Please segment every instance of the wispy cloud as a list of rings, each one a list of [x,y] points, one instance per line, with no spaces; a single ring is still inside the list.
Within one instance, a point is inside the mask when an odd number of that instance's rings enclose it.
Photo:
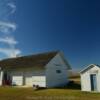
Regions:
[[[0,16],[0,32],[2,33],[4,37],[0,37],[0,43],[3,43],[8,45],[10,47],[8,48],[7,49],[5,45],[5,48],[0,47],[0,53],[2,53],[6,55],[8,57],[15,57],[21,53],[21,51],[15,47],[16,45],[17,43],[18,45],[18,41],[16,41],[12,34],[12,32],[14,32],[15,31],[17,27],[16,28],[16,24],[9,20],[9,17],[14,14],[16,10],[16,6],[14,0],[2,0],[2,2],[0,4],[1,9]]]
[[[9,57],[16,57],[16,55],[18,55],[22,52],[20,50],[15,48],[15,45],[19,42],[15,40],[14,37],[11,36],[7,37],[8,36],[0,38],[0,42],[4,43],[9,45],[9,48],[0,48],[0,52],[3,53]]]
[[[5,38],[0,38],[0,42],[9,44],[10,45],[14,45],[18,43],[13,37],[3,37]]]
[[[16,55],[18,55],[22,52],[18,49],[16,49],[8,48],[10,49],[6,48],[0,48],[0,52],[8,56],[9,57],[16,57]]]
[[[11,10],[10,14],[13,14],[16,10],[16,5],[12,2],[11,2],[7,4],[11,9]]]
[[[11,32],[16,30],[16,24],[14,23],[8,22],[0,21],[0,31],[7,34],[7,33],[11,33]]]

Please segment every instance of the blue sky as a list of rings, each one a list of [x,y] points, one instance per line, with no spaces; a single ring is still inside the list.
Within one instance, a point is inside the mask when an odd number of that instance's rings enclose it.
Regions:
[[[75,69],[79,70],[91,63],[100,64],[100,14],[100,1],[94,0],[16,0],[17,11],[16,12],[11,19],[17,23],[17,29],[13,34],[16,39],[19,43],[17,46],[21,51],[22,55],[26,55],[34,53],[49,51],[56,50],[60,50],[64,52],[65,56],[68,60],[73,69]]]

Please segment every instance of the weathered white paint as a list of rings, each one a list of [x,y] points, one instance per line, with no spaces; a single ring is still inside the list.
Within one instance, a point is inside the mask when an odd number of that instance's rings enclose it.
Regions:
[[[100,83],[99,85],[100,81],[100,68],[95,65],[93,65],[95,66],[91,68],[86,70],[86,71],[80,74],[81,76],[81,90],[84,91],[91,91],[91,87],[90,76],[92,74],[96,74],[97,80],[97,91],[100,92]]]
[[[22,69],[19,71],[20,70],[16,71],[18,70],[14,71],[11,71],[7,74],[11,75],[9,76],[13,78],[10,79],[12,80],[12,84],[18,85],[19,86],[23,86],[23,85],[31,87],[32,87],[34,83],[34,85],[39,85],[41,87],[46,87],[46,80],[45,76],[46,78],[45,74],[45,70],[41,69],[37,69],[37,70],[33,68],[29,69],[28,69],[24,71],[24,68],[22,71]]]
[[[59,53],[47,64],[46,69],[46,83],[47,87],[54,87],[66,85],[68,83],[68,79],[67,75],[68,73],[67,74],[67,70],[68,72],[67,67],[65,63],[62,59],[62,57],[60,53]],[[62,73],[58,73],[55,71],[60,70],[61,72]]]
[[[44,76],[33,76],[32,79],[34,85],[39,85],[41,87],[46,87],[46,77]]]
[[[36,70],[35,71],[33,67],[33,70],[25,72],[24,73],[25,85],[29,86],[38,85],[41,87],[46,87],[46,79],[45,76],[46,78],[45,74],[45,70],[42,69]]]
[[[28,72],[30,71],[24,73],[24,75],[25,79],[24,77],[25,81],[24,85],[31,86],[32,86],[32,75],[33,77],[32,72]]]
[[[3,81],[3,71],[0,71],[0,87],[2,85]]]
[[[12,85],[19,85],[19,86],[23,85],[23,72],[15,72],[15,71],[11,73],[12,77],[11,75],[12,79]]]
[[[65,62],[63,56],[61,52],[60,51],[57,55],[56,54],[54,58],[52,58],[52,59],[47,65],[41,68],[37,67],[38,66],[33,66],[33,68],[27,67],[28,68],[23,68],[23,67],[20,69],[13,69],[7,70],[7,74],[10,78],[12,82],[12,84],[14,84],[20,86],[29,86],[27,87],[31,86],[32,88],[33,84],[35,85],[39,85],[41,87],[52,87],[63,86],[67,84],[68,82],[68,67]],[[62,73],[58,73],[55,71],[60,70],[61,72]],[[2,74],[1,76],[3,77]]]

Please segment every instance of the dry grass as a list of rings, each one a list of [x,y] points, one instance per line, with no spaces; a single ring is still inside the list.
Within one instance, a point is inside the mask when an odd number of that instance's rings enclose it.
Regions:
[[[34,90],[31,88],[14,88],[8,87],[4,88],[6,87],[1,87],[0,90],[0,100],[100,100],[100,94],[98,93],[93,93],[81,92],[80,90],[66,89],[67,88],[63,89],[65,88],[61,89],[48,89]]]
[[[74,85],[67,87],[60,88],[50,89],[46,89],[34,90],[31,88],[22,88],[6,87],[0,87],[0,100],[100,100],[100,94],[98,93],[97,93],[81,92],[78,86],[77,84],[77,87],[74,83]]]
[[[76,83],[80,84],[80,77],[72,77],[71,76],[70,81],[74,81]]]

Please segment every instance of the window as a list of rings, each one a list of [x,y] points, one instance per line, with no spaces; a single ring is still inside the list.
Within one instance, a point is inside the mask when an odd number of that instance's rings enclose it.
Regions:
[[[61,70],[56,70],[56,73],[61,73]]]

